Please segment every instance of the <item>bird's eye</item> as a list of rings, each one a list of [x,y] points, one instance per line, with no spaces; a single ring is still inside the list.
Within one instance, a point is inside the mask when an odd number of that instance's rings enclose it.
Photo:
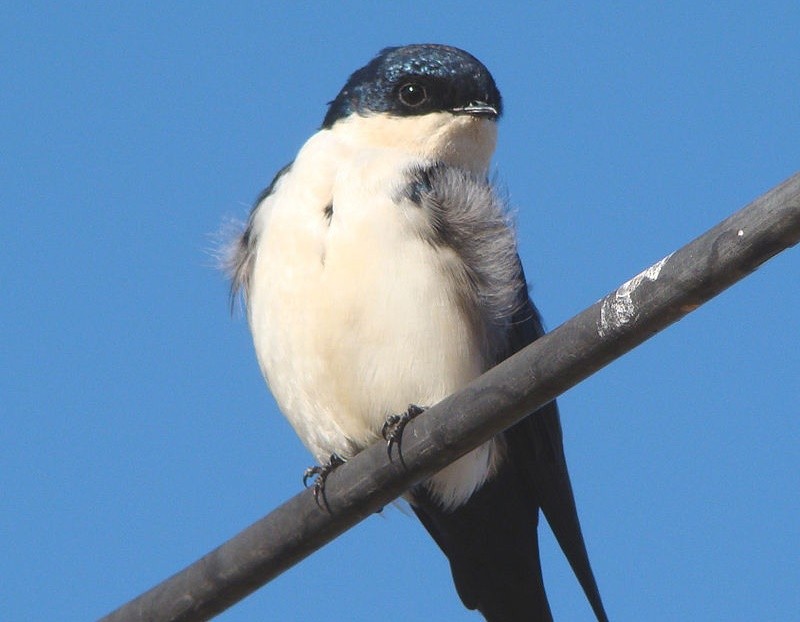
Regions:
[[[421,84],[415,83],[406,83],[400,87],[398,94],[401,103],[409,107],[414,108],[419,106],[427,100],[427,93],[425,89]]]

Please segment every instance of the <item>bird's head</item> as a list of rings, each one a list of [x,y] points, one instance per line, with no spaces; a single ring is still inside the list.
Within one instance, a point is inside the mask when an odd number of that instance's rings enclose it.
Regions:
[[[474,168],[465,158],[483,162],[478,168],[485,168],[493,151],[496,138],[496,121],[502,113],[502,99],[492,76],[484,65],[469,53],[454,47],[434,44],[418,44],[384,49],[366,65],[353,73],[330,105],[322,125],[322,129],[335,129],[346,124],[349,132],[356,132],[359,140],[382,147],[395,147],[415,152],[424,157],[448,160]]]

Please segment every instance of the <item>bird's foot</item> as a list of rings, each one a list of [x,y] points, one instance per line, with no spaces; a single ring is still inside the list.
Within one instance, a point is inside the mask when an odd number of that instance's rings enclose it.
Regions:
[[[345,463],[345,459],[335,453],[330,456],[328,463],[320,466],[315,465],[306,469],[303,475],[303,485],[308,488],[308,480],[316,476],[313,489],[314,498],[318,506],[323,507],[319,500],[321,499],[327,509],[329,509],[325,495],[325,483],[329,475],[338,467]]]
[[[398,455],[402,462],[402,454],[401,449],[403,432],[407,424],[413,419],[425,411],[425,408],[412,404],[410,404],[405,412],[391,415],[386,419],[381,432],[383,437],[387,442],[387,450],[389,458],[392,459],[392,447],[397,445]]]

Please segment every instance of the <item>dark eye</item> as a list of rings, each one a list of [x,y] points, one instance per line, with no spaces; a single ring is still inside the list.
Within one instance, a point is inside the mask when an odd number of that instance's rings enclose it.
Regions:
[[[417,107],[427,100],[427,93],[425,89],[421,84],[415,83],[406,83],[399,88],[398,95],[400,101],[405,105],[412,108]]]

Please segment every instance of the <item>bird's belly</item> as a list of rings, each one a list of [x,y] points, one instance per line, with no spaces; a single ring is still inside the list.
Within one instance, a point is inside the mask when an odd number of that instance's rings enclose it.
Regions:
[[[419,248],[403,249],[393,256],[377,261],[378,253],[371,254],[372,260],[354,265],[351,257],[331,257],[327,267],[331,274],[329,319],[337,326],[346,326],[344,331],[323,336],[326,343],[325,356],[331,369],[338,370],[336,386],[330,388],[333,400],[343,408],[335,417],[342,427],[361,445],[374,441],[387,415],[405,410],[410,403],[429,407],[478,376],[484,369],[484,358],[475,330],[446,276],[436,268],[437,258],[420,243]],[[348,279],[339,278],[339,274],[353,275]]]
[[[277,403],[299,435],[318,460],[324,461],[334,452],[348,458],[378,439],[386,416],[404,411],[410,404],[429,407],[470,382],[485,370],[486,364],[480,336],[453,282],[451,261],[456,259],[418,239],[402,236],[348,239],[357,229],[343,236],[331,235],[320,255],[298,261],[298,248],[263,247],[255,266],[249,304],[252,328],[261,366]],[[493,460],[493,443],[489,443],[455,463],[431,480],[446,506],[467,498],[485,478]]]
[[[261,364],[279,406],[318,458],[337,452],[346,456],[376,440],[387,415],[405,410],[410,403],[429,407],[479,375],[485,369],[479,341],[446,277],[434,268],[438,258],[421,243],[411,243],[411,247],[390,252],[370,252],[361,245],[355,253],[328,247],[324,264],[298,275],[296,260],[288,259],[292,269],[282,268],[280,256],[263,257],[264,264],[269,266],[269,279],[259,279],[257,264],[251,301],[253,329]]]

